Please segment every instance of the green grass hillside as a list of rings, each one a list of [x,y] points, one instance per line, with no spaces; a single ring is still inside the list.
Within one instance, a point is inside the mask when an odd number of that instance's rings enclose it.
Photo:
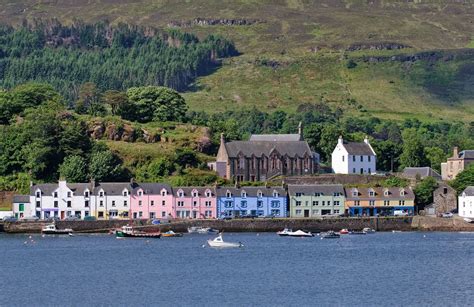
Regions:
[[[41,0],[0,0],[0,21],[16,24],[25,19],[56,17],[65,23],[79,17],[88,22],[106,18],[112,22],[128,22],[167,28],[171,23],[202,37],[210,33],[218,33],[233,40],[242,55],[225,61],[222,67],[213,74],[198,79],[192,90],[185,93],[185,97],[193,110],[217,111],[255,106],[264,110],[295,110],[298,104],[305,102],[322,102],[348,110],[347,114],[363,115],[368,114],[386,118],[400,119],[408,117],[423,119],[458,119],[471,122],[474,115],[474,53],[459,55],[457,49],[474,47],[474,3],[470,1],[360,1],[250,0],[225,1],[219,0],[74,0],[45,1]],[[418,58],[419,52],[445,50],[443,56]],[[398,54],[414,55],[412,60],[379,60]],[[351,58],[356,65],[350,69],[348,63]],[[193,22],[196,18],[206,19],[204,23]],[[244,21],[249,25],[235,25]],[[395,50],[383,49],[402,48]]]

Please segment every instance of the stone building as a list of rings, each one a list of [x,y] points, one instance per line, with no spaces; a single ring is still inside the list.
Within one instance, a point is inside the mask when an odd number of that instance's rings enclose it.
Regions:
[[[312,174],[316,171],[319,160],[319,155],[311,151],[308,144],[303,138],[301,122],[300,124],[298,134],[264,135],[252,135],[249,141],[238,141],[226,142],[223,135],[221,135],[220,146],[215,162],[209,164],[210,168],[217,171],[221,177],[239,182],[244,181],[264,181],[276,176],[283,175],[287,176]]]
[[[450,212],[457,208],[457,194],[455,190],[447,184],[443,183],[439,183],[438,187],[434,190],[433,195],[433,203],[429,205],[424,208],[425,214],[430,215],[440,215],[443,213]]]
[[[465,169],[466,169],[468,165],[474,162],[474,150],[466,150],[459,152],[458,147],[454,147],[453,156],[447,159],[447,162],[441,164],[441,174],[443,180],[451,180],[455,179],[457,175]]]

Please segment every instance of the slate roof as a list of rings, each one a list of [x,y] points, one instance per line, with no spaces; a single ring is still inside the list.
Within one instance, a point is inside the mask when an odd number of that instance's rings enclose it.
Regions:
[[[275,150],[281,155],[287,155],[291,157],[297,156],[302,157],[306,154],[312,157],[312,153],[307,142],[305,141],[277,142],[263,141],[234,141],[225,144],[227,151],[228,156],[233,158],[237,157],[240,152],[245,156],[249,157],[253,155],[259,157],[263,155],[269,156],[272,151]]]
[[[172,194],[174,192],[173,191],[170,185],[159,183],[138,183],[134,185],[133,194],[136,194],[139,189],[143,189],[145,195],[146,194],[154,195],[158,195],[161,193],[162,189],[166,189],[166,190],[168,194]]]
[[[13,198],[13,203],[29,203],[30,201],[30,196],[28,195],[14,195]]]
[[[371,188],[367,187],[357,188],[359,195],[357,196],[352,196],[352,192],[354,188],[345,188],[346,199],[350,200],[351,199],[358,199],[356,200],[365,199],[383,199],[387,200],[394,199],[402,199],[400,198],[409,199],[414,199],[415,196],[411,188],[408,187],[404,188],[406,194],[403,196],[400,195],[401,188],[397,187],[386,188],[380,187],[375,187]],[[376,196],[369,196],[370,189],[374,190]],[[388,189],[389,195],[385,197],[384,193],[385,189]]]
[[[104,183],[100,182],[102,183],[97,183],[95,188],[94,189],[94,194],[97,195],[101,189],[103,189],[105,193],[105,195],[122,195],[122,193],[125,188],[129,191],[131,192],[133,189],[132,184],[129,182],[106,183]]]
[[[464,150],[459,153],[459,158],[470,159],[474,159],[474,150]]]
[[[211,192],[211,197],[215,196],[216,195],[215,190],[213,187],[174,187],[173,190],[173,194],[176,196],[178,196],[178,191],[181,190],[184,192],[184,197],[190,197],[192,196],[192,192],[193,190],[197,190],[198,192],[198,197],[202,197],[205,196],[205,192],[208,190],[212,191]]]
[[[59,184],[55,183],[51,183],[49,184],[37,184],[30,187],[30,195],[34,195],[35,191],[38,189],[40,189],[43,195],[51,196],[55,190],[57,190],[59,186]],[[90,183],[67,183],[67,187],[76,195],[82,195],[86,189],[88,189],[92,191]]]
[[[344,189],[343,185],[339,184],[331,184],[319,185],[313,184],[315,185],[288,185],[288,192],[291,197],[297,193],[303,193],[303,195],[308,196],[315,195],[315,193],[319,193],[323,196],[331,196],[335,193],[340,193],[344,197]]]
[[[251,135],[249,141],[271,141],[288,142],[301,141],[300,139],[300,135],[298,134],[261,134],[259,135]]]
[[[239,187],[241,188],[221,186],[223,187],[217,187],[216,191],[217,197],[225,197],[227,192],[227,191],[231,191],[232,197],[240,197],[242,192],[242,191],[246,191],[247,197],[257,197],[260,190],[262,193],[262,197],[273,197],[273,191],[277,191],[280,197],[285,197],[286,193],[285,189],[280,186],[278,187],[253,186]]]
[[[406,167],[403,171],[403,175],[408,178],[414,178],[418,175],[422,178],[429,177],[433,177],[439,179],[441,179],[441,175],[431,168],[429,167]]]
[[[364,142],[344,142],[343,145],[344,147],[347,151],[349,155],[375,155],[375,154],[369,145]]]
[[[466,194],[466,196],[474,196],[474,186],[469,186],[462,192]]]

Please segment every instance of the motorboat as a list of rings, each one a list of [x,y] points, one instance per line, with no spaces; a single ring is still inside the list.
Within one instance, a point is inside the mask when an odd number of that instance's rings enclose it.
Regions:
[[[232,242],[224,242],[222,235],[223,234],[219,234],[217,237],[212,240],[207,240],[207,242],[210,247],[221,248],[226,248],[243,247],[243,244],[240,242],[236,243]]]
[[[339,232],[340,236],[341,235],[349,234],[349,230],[347,229],[341,229]]]
[[[286,236],[295,237],[313,237],[314,235],[310,232],[306,232],[302,230],[298,230],[293,232],[288,232],[288,235]]]
[[[57,229],[55,224],[53,223],[54,224],[49,224],[42,228],[42,234],[54,235],[55,234],[63,234],[67,235],[72,233],[73,231],[73,230],[69,228],[61,229]]]
[[[130,238],[128,237],[137,238],[161,238],[161,233],[159,232],[153,232],[155,233],[139,231],[133,228],[132,226],[126,225],[127,226],[122,226],[122,228],[121,229],[117,229],[115,232],[117,238]]]
[[[286,228],[281,231],[279,231],[276,233],[280,236],[288,236],[290,235],[288,234],[293,232],[292,229]]]
[[[340,238],[340,234],[336,232],[332,231],[326,231],[328,232],[324,232],[320,234],[321,238],[324,239],[335,239]]]
[[[188,227],[188,233],[205,234],[209,234],[218,233],[218,230],[208,227],[198,227],[192,226],[194,227]]]
[[[349,235],[366,235],[367,233],[363,231],[351,231],[350,230]]]
[[[365,228],[364,227],[362,231],[367,233],[368,234],[372,234],[376,232],[376,230],[368,227]]]
[[[468,223],[474,223],[474,220],[467,218],[463,218],[464,221]]]
[[[163,233],[162,236],[165,237],[181,237],[184,235],[181,233],[175,233],[174,231],[170,230],[168,231]]]

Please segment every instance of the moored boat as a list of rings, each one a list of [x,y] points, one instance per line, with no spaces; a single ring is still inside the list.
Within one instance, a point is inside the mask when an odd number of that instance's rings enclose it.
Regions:
[[[339,232],[340,235],[346,234],[350,234],[349,233],[348,229],[341,229]]]
[[[367,233],[363,231],[351,231],[350,230],[349,235],[366,235]]]
[[[293,232],[292,229],[284,228],[286,229],[281,230],[283,231],[279,231],[276,233],[280,236],[288,236],[290,232],[291,233]]]
[[[324,232],[320,234],[321,238],[324,239],[333,239],[340,238],[340,234],[336,232],[332,231],[326,231],[328,232]]]
[[[192,227],[188,227],[188,233],[206,234],[209,234],[218,233],[218,230],[208,227],[198,227],[194,226]]]
[[[162,234],[163,237],[181,237],[184,235],[181,233],[175,233],[174,231],[170,230]]]
[[[306,232],[302,230],[298,230],[293,232],[288,232],[288,236],[293,237],[312,237],[315,235],[310,232]]]
[[[374,229],[367,227],[363,229],[363,232],[366,232],[368,234],[372,234],[376,232]]]
[[[116,231],[115,233],[117,238],[127,238],[131,237],[134,238],[160,238],[162,233],[158,232],[151,233],[147,232],[139,231],[130,226],[126,225],[128,226],[122,226],[122,228],[117,230]]]
[[[207,240],[207,242],[210,247],[221,248],[228,248],[239,247],[243,247],[243,244],[240,242],[236,243],[232,242],[224,242],[223,238],[222,237],[222,233],[212,240]]]
[[[55,224],[49,224],[42,228],[42,234],[70,234],[74,231],[73,230],[69,228],[63,229],[57,229]]]
[[[464,221],[468,223],[474,223],[474,220],[467,218],[463,218]]]

